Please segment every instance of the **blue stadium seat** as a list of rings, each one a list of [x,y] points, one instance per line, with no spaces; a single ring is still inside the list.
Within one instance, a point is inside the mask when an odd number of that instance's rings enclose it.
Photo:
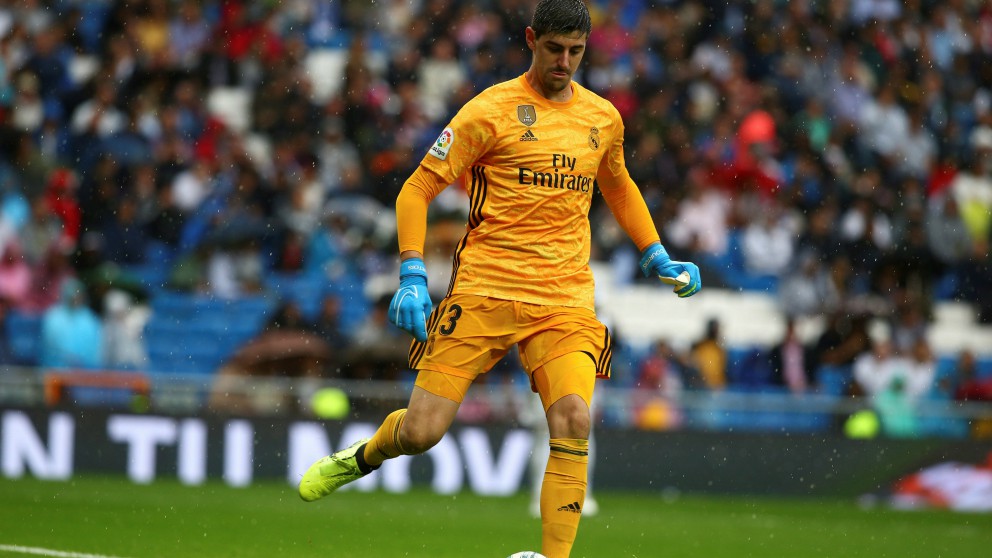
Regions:
[[[110,3],[104,2],[79,2],[78,5],[80,18],[77,28],[86,48],[91,51],[98,51],[104,28],[106,19],[111,7]]]
[[[363,279],[355,273],[346,273],[341,277],[330,282],[323,274],[302,273],[283,274],[275,273],[266,277],[265,286],[279,297],[295,301],[300,307],[305,316],[312,319],[317,314],[324,298],[330,295],[337,297],[341,303],[341,311],[340,318],[341,324],[346,330],[356,328],[365,320],[371,305],[365,296]]]
[[[728,384],[732,387],[749,391],[757,391],[762,387],[771,384],[771,368],[765,351],[758,347],[745,347],[728,349],[728,363],[727,376]]]
[[[274,298],[269,296],[256,296],[233,300],[225,300],[209,296],[169,292],[156,293],[152,301],[153,315],[145,329],[145,339],[148,347],[152,372],[213,373],[240,347],[260,331],[275,305]]]
[[[122,265],[121,270],[126,276],[132,278],[139,283],[145,288],[153,292],[159,291],[164,289],[168,280],[168,268],[156,262],[154,263],[149,262],[147,263],[132,265]]]
[[[185,293],[165,290],[155,293],[150,302],[153,312],[153,320],[157,318],[187,319],[191,319],[195,317],[196,309],[191,296]]]
[[[933,295],[936,300],[952,300],[957,292],[960,280],[958,274],[951,270],[938,277],[933,288]]]
[[[823,394],[841,396],[846,394],[853,380],[851,368],[842,366],[828,366],[824,365],[816,372],[819,387]]]
[[[977,374],[979,378],[983,378],[992,377],[992,356],[987,358],[981,358],[977,359],[976,365],[978,370]]]
[[[27,365],[36,365],[39,361],[41,345],[41,316],[26,314],[10,310],[6,318],[6,334],[12,352],[16,359]]]
[[[749,272],[745,266],[741,243],[742,232],[736,229],[731,229],[728,234],[728,244],[726,253],[720,256],[712,255],[706,256],[705,262],[710,267],[718,271],[723,282],[731,288],[749,291],[758,291],[776,293],[778,289],[779,280],[778,276],[762,275],[755,275]]]
[[[917,433],[921,437],[958,438],[960,439],[969,437],[969,421],[965,419],[949,417],[924,416],[917,418]]]

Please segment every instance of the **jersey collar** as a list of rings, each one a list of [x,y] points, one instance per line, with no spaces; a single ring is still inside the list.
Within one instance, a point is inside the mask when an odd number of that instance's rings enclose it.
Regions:
[[[577,102],[580,93],[580,89],[575,82],[570,80],[569,86],[572,88],[573,95],[568,101],[560,102],[550,100],[546,98],[534,89],[530,84],[526,78],[526,74],[522,74],[518,79],[524,88],[534,100],[538,104],[548,108],[562,109],[570,107]]]

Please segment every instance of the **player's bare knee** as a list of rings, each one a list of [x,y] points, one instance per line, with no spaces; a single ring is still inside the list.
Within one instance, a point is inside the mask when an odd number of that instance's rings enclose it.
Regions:
[[[426,452],[439,442],[444,432],[436,432],[436,430],[424,425],[413,424],[405,422],[399,433],[400,443],[404,452],[410,454],[420,454]]]
[[[581,398],[569,396],[558,401],[549,409],[547,415],[550,435],[554,438],[565,438],[588,439],[591,426],[589,408]]]

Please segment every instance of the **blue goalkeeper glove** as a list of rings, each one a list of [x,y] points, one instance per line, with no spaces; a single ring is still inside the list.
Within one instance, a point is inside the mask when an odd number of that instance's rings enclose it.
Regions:
[[[640,262],[642,271],[646,277],[657,276],[662,282],[674,286],[674,292],[682,298],[691,296],[700,290],[702,285],[698,266],[693,263],[676,261],[671,260],[665,248],[659,243],[653,243],[642,251]]]
[[[401,262],[400,277],[400,286],[391,301],[388,312],[390,322],[414,336],[417,341],[423,342],[427,341],[426,321],[432,310],[432,302],[428,293],[426,268],[422,258],[409,258]]]

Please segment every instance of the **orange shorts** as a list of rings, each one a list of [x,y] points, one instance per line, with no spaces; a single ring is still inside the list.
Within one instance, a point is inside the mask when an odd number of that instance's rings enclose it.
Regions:
[[[593,364],[597,378],[609,378],[611,371],[612,345],[608,329],[599,321],[591,310],[572,307],[538,305],[465,294],[453,294],[442,300],[433,311],[428,321],[428,340],[411,344],[409,366],[419,371],[438,372],[450,378],[441,378],[431,374],[419,374],[417,384],[431,392],[460,402],[468,386],[477,376],[486,372],[505,356],[514,344],[518,345],[521,363],[530,377],[533,390],[538,392],[533,373],[552,360],[570,353],[585,353]],[[579,393],[587,382],[575,382],[577,393],[588,401],[592,393]]]

